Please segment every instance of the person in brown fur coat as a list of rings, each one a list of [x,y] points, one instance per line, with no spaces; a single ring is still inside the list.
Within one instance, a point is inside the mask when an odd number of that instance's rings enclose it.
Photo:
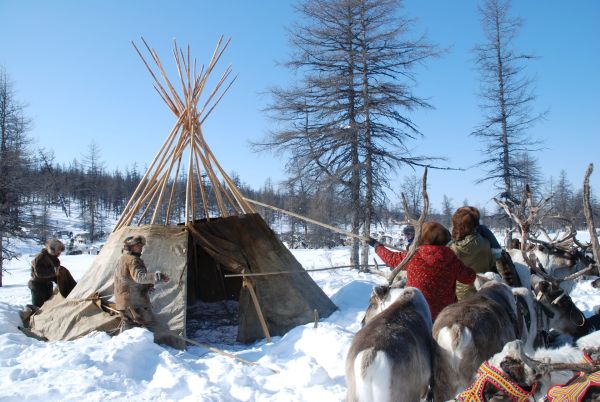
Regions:
[[[114,292],[116,308],[120,313],[122,320],[121,331],[138,326],[145,327],[154,332],[156,341],[159,342],[158,338],[165,329],[159,325],[152,311],[149,293],[156,284],[171,280],[167,275],[158,271],[149,273],[141,256],[142,251],[147,241],[142,235],[128,237],[124,240],[122,254],[117,265],[114,276]]]
[[[46,301],[50,299],[53,293],[53,282],[57,282],[57,273],[60,267],[60,261],[58,257],[65,249],[64,244],[56,238],[48,241],[43,249],[35,257],[31,264],[31,278],[28,283],[29,288],[32,296],[32,304],[36,307],[41,307]]]

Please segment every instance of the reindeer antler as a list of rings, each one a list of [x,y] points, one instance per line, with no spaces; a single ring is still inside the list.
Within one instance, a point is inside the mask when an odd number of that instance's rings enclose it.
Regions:
[[[537,223],[537,217],[540,211],[551,198],[550,196],[533,205],[532,196],[529,185],[525,185],[525,194],[518,207],[514,201],[507,199],[505,202],[494,198],[494,200],[507,214],[517,225],[521,231],[521,250],[524,260],[531,269],[538,272],[538,268],[534,260],[531,259],[525,254],[528,247],[528,241],[532,241],[530,234],[531,230]]]
[[[523,352],[521,355],[523,362],[538,374],[544,376],[553,371],[563,371],[567,370],[569,371],[590,373],[600,371],[600,361],[594,360],[590,363],[584,363],[544,362],[536,360],[530,357]]]

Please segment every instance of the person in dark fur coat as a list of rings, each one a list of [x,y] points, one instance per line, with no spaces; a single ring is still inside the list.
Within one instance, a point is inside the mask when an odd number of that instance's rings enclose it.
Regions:
[[[476,276],[475,272],[459,260],[450,248],[446,246],[451,237],[449,231],[442,225],[436,222],[426,222],[422,228],[416,253],[406,266],[407,280],[406,286],[416,287],[422,292],[430,308],[433,321],[442,309],[456,301],[455,289],[456,281],[466,284],[472,284]],[[389,250],[374,239],[370,239],[368,243],[375,248],[377,255],[392,269],[399,265],[408,252],[394,252]]]
[[[155,341],[163,343],[160,339],[165,329],[157,321],[152,311],[149,294],[154,288],[155,284],[169,282],[169,276],[158,271],[149,273],[141,256],[142,251],[146,243],[144,236],[128,236],[124,241],[122,253],[117,265],[114,276],[114,292],[116,308],[120,313],[122,320],[121,331],[138,326],[145,327],[155,333]]]
[[[57,273],[60,267],[60,261],[58,257],[65,249],[64,243],[56,239],[51,239],[46,244],[44,248],[35,257],[31,264],[31,278],[28,283],[29,288],[32,296],[32,304],[36,307],[40,307],[48,300],[52,297],[53,291],[53,282],[57,282]]]

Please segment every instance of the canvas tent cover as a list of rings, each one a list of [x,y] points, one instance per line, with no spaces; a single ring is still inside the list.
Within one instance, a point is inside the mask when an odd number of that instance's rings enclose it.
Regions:
[[[46,304],[31,320],[31,331],[50,340],[72,339],[94,330],[106,330],[112,317],[98,308],[96,314],[80,315],[72,308],[66,307],[89,302],[84,300],[97,293],[104,301],[113,294],[113,274],[122,249],[122,242],[127,236],[140,234],[146,237],[147,243],[142,256],[149,271],[157,270],[168,274],[171,279],[170,283],[158,285],[151,296],[153,308],[158,320],[176,333],[185,337],[188,282],[188,270],[201,270],[206,268],[196,264],[194,247],[201,249],[230,273],[258,273],[290,271],[295,273],[250,278],[267,325],[271,335],[282,335],[293,327],[313,321],[316,309],[320,317],[326,317],[337,308],[304,270],[287,248],[280,241],[257,213],[237,216],[198,221],[188,226],[143,225],[138,227],[127,226],[113,232],[90,268],[80,280],[67,299]],[[264,337],[254,304],[247,289],[242,287],[239,300],[238,341],[249,342]]]

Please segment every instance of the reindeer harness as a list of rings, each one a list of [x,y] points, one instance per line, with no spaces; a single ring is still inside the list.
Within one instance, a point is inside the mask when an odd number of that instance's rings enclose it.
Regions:
[[[587,375],[583,372],[580,372],[576,375],[564,385],[556,385],[550,388],[546,394],[545,401],[550,402],[581,402],[586,395],[590,387],[596,386],[600,386],[600,371],[598,371]],[[592,359],[586,354],[584,354],[585,362],[593,363]]]
[[[513,402],[526,402],[530,401],[537,388],[537,383],[533,384],[531,391],[526,391],[513,381],[504,373],[491,365],[488,361],[484,361],[479,368],[477,374],[475,382],[464,391],[457,396],[456,400],[462,402],[485,402],[484,392],[487,384],[491,384],[495,388],[502,392],[507,396],[511,398]]]

